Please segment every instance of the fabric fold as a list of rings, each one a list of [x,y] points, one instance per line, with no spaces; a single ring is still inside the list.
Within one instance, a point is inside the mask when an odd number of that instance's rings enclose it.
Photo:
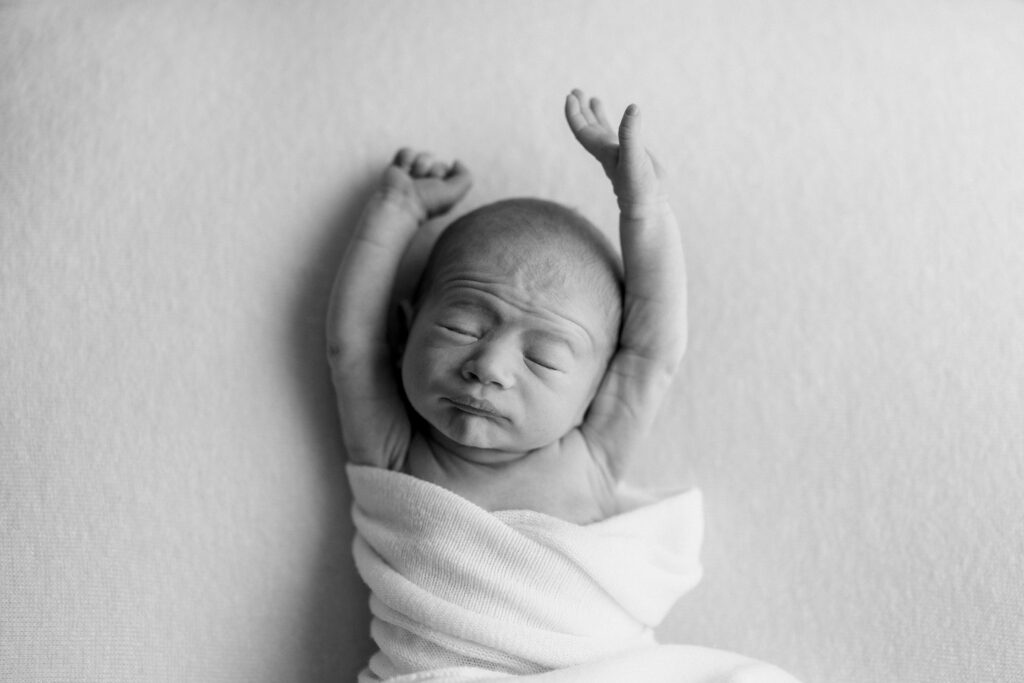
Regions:
[[[354,497],[353,517],[357,532],[353,547],[357,569],[371,590],[371,632],[380,650],[360,677],[362,683],[400,678],[404,681],[474,680],[530,675],[587,664],[648,649],[654,645],[653,629],[677,600],[701,580],[699,554],[703,531],[701,493],[695,489],[654,500],[622,489],[619,513],[598,523],[579,525],[529,510],[489,512],[446,489],[405,474],[372,467],[349,465],[347,470]]]

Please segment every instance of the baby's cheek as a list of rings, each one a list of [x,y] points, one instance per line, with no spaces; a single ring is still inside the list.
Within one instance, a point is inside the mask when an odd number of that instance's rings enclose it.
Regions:
[[[534,396],[528,400],[528,405],[532,405],[537,426],[543,425],[545,431],[564,431],[571,427],[573,421],[572,417],[579,399],[574,393],[573,387],[564,383],[551,383],[541,392],[534,392]]]
[[[579,424],[589,407],[595,396],[603,378],[602,373],[594,369],[582,369],[580,374],[566,391],[567,398],[571,395],[571,400],[566,401],[567,406],[571,406],[573,414],[571,419],[575,424]]]
[[[410,366],[406,371],[419,388],[424,393],[449,391],[460,374],[461,362],[461,355],[458,350],[447,347],[424,345],[412,360]]]
[[[424,389],[428,375],[428,371],[432,364],[429,358],[429,351],[424,345],[420,344],[407,350],[403,357],[401,372],[403,385],[410,399],[413,399],[414,395]]]

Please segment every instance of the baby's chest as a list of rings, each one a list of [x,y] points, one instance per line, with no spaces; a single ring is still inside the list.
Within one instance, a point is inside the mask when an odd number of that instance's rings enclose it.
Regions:
[[[568,477],[557,477],[536,473],[525,473],[518,476],[498,478],[490,482],[451,482],[454,491],[491,512],[502,510],[529,510],[546,514],[575,523],[588,523],[602,518],[601,505],[597,495],[588,484]]]

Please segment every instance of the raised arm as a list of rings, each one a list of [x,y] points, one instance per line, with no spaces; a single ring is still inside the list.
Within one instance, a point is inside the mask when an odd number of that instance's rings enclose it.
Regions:
[[[625,291],[622,328],[618,346],[581,429],[594,455],[602,460],[616,478],[622,475],[625,465],[649,430],[664,397],[673,380],[686,348],[687,314],[685,266],[679,228],[662,185],[663,172],[641,142],[640,113],[635,104],[628,107],[616,132],[608,121],[599,99],[588,100],[577,89],[566,100],[566,118],[579,143],[601,163],[615,191],[620,211],[620,238],[624,265]]]
[[[436,161],[428,154],[402,149],[385,173],[380,187],[366,206],[335,279],[327,320],[328,355],[346,450],[352,463],[391,468],[400,467],[408,448],[412,431],[402,398],[402,392],[387,338],[387,320],[393,284],[403,252],[421,224],[428,219],[446,212],[466,194],[471,184],[471,175],[459,161],[449,165]]]

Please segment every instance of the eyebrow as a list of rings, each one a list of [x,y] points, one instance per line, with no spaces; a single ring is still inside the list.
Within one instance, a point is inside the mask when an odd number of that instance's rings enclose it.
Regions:
[[[482,313],[492,320],[500,317],[497,311],[492,307],[482,302],[461,296],[442,300],[442,308],[455,309]]]

